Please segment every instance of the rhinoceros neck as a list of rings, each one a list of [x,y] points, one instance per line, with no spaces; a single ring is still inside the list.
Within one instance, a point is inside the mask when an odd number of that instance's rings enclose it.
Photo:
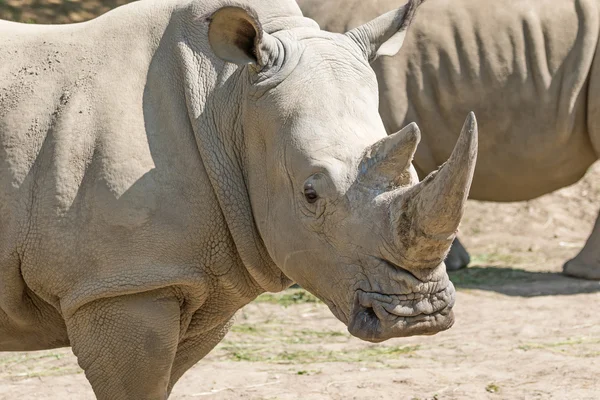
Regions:
[[[267,252],[254,220],[249,195],[245,171],[246,157],[243,134],[242,117],[242,97],[247,77],[245,69],[218,59],[211,51],[206,38],[207,26],[192,26],[187,15],[182,15],[178,27],[174,27],[172,37],[166,47],[173,49],[173,59],[176,63],[179,75],[182,80],[181,91],[184,96],[190,125],[206,172],[208,176],[239,258],[253,283],[262,291],[281,291],[291,283],[275,264]],[[196,23],[199,19],[193,18]]]
[[[246,76],[237,70],[227,79],[224,84],[215,86],[214,97],[207,100],[206,106],[201,109],[197,103],[188,104],[190,115],[199,152],[217,198],[228,228],[242,263],[258,286],[265,291],[281,291],[291,283],[270,257],[256,225],[250,201],[246,171],[247,157],[244,144],[241,105],[240,98],[242,94],[240,81]]]

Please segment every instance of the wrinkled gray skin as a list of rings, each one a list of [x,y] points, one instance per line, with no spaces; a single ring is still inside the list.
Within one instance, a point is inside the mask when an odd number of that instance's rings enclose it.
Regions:
[[[178,378],[222,339],[235,312],[264,291],[279,291],[296,281],[323,300],[356,337],[376,342],[393,337],[435,333],[453,325],[454,290],[442,262],[457,231],[473,174],[477,148],[477,126],[470,113],[452,156],[440,170],[419,183],[411,161],[421,136],[415,123],[388,137],[379,116],[377,82],[368,61],[398,52],[418,2],[408,4],[344,35],[321,32],[315,22],[303,17],[295,2],[263,0],[239,7],[224,1],[147,1],[127,5],[87,23],[62,26],[37,26],[0,22],[0,240],[0,351],[29,351],[70,345],[99,399],[165,399]]]
[[[479,160],[470,194],[473,199],[495,201],[518,201],[531,199],[577,182],[600,154],[600,99],[599,95],[600,62],[595,58],[600,30],[600,2],[592,0],[430,0],[421,7],[407,35],[404,46],[396,57],[379,59],[374,65],[380,88],[380,110],[387,129],[391,133],[413,120],[422,128],[424,136],[415,156],[414,164],[421,177],[433,171],[451,152],[461,120],[459,116],[474,109],[482,130]],[[318,22],[323,30],[342,32],[398,6],[402,0],[298,0],[303,13]],[[586,245],[576,257],[564,265],[565,274],[588,279],[600,279],[600,216]],[[457,239],[446,261],[449,270],[468,265],[468,255]]]

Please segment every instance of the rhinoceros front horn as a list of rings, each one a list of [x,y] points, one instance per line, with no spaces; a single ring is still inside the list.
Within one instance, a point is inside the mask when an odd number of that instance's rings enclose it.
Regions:
[[[407,260],[419,261],[422,267],[435,267],[444,259],[456,234],[461,220],[473,177],[477,156],[478,132],[475,114],[470,112],[464,124],[460,136],[450,157],[438,170],[432,173],[400,199],[400,215],[406,216],[398,221],[398,239],[403,245]]]

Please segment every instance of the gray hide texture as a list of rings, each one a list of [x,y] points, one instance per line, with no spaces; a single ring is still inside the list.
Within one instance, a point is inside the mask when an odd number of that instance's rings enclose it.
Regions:
[[[454,290],[442,263],[458,228],[472,179],[477,151],[477,127],[474,115],[469,113],[455,150],[445,165],[420,183],[411,162],[421,135],[415,123],[388,137],[378,111],[377,81],[368,61],[397,52],[419,1],[413,1],[344,35],[320,31],[314,21],[304,18],[294,0],[264,0],[241,3],[227,1],[149,0],[126,5],[86,23],[60,26],[36,26],[0,21],[0,314],[0,351],[29,351],[70,345],[99,399],[165,399],[179,377],[221,341],[235,312],[264,291],[280,291],[295,281],[322,299],[355,336],[375,343],[393,337],[435,333],[453,325]]]
[[[517,201],[531,199],[577,182],[600,155],[600,64],[595,58],[598,44],[600,7],[597,0],[429,0],[421,7],[407,34],[403,49],[394,57],[379,59],[374,65],[380,87],[380,111],[388,132],[394,132],[409,122],[417,122],[423,134],[413,163],[421,178],[436,168],[450,155],[465,113],[474,110],[481,128],[480,154],[470,194],[473,199],[495,201]],[[303,13],[318,22],[323,30],[343,32],[401,4],[401,0],[298,0]],[[565,273],[582,278],[600,279],[600,218],[581,253],[565,265]],[[468,255],[457,240],[446,262],[451,270],[468,264]]]

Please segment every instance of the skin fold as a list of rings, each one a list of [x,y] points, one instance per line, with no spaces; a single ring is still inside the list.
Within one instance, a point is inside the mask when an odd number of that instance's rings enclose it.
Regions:
[[[423,137],[415,156],[414,165],[421,177],[436,169],[451,152],[464,113],[473,110],[477,115],[481,130],[480,155],[470,194],[471,199],[503,202],[529,200],[577,182],[600,155],[598,83],[600,71],[596,57],[600,26],[598,1],[592,0],[510,0],[501,2],[490,0],[436,0],[426,2],[418,11],[401,51],[395,56],[378,60],[374,65],[380,89],[380,111],[387,130],[393,132],[410,122],[416,122],[423,130]],[[399,5],[399,0],[376,0],[368,2],[357,0],[298,0],[303,13],[318,22],[322,29],[341,33]],[[598,221],[581,253],[564,265],[564,273],[586,279],[600,279],[600,221]],[[449,269],[458,269],[469,264],[468,254],[457,239],[446,261]]]
[[[436,333],[453,325],[454,291],[443,262],[458,228],[474,172],[479,133],[474,113],[468,113],[447,163],[421,181],[411,163],[422,134],[414,123],[388,136],[378,111],[378,85],[370,61],[397,53],[420,0],[410,2],[342,35],[321,31],[315,22],[303,17],[295,1],[262,0],[245,3],[211,0],[149,0],[124,6],[86,23],[59,26],[27,25],[0,21],[0,72],[0,351],[26,351],[71,346],[98,399],[165,399],[182,374],[204,356],[225,336],[236,311],[265,291],[281,291],[295,281],[322,299],[353,335],[374,343],[394,337]]]

